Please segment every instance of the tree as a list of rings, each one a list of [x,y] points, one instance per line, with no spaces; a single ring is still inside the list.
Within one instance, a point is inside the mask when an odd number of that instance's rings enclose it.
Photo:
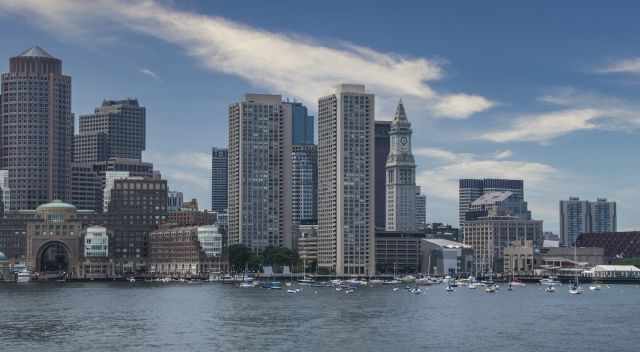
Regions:
[[[245,245],[241,244],[235,244],[228,247],[229,259],[229,263],[233,271],[238,272],[244,270],[245,266],[249,261],[251,257],[251,252],[249,248]]]

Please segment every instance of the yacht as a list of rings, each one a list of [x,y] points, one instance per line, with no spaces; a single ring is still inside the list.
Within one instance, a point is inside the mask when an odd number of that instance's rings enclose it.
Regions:
[[[495,285],[489,285],[485,288],[485,292],[490,293],[495,293],[497,289]]]

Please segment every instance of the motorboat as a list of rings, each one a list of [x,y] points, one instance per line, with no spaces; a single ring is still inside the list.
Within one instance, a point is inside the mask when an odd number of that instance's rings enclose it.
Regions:
[[[495,293],[497,291],[497,287],[494,285],[490,285],[486,287],[485,290],[486,293]]]
[[[526,287],[526,284],[520,281],[514,280],[513,280],[508,284],[512,287]]]
[[[407,291],[409,291],[409,293],[413,294],[418,295],[423,293],[422,289],[415,287],[417,288],[413,288]]]
[[[301,289],[289,289],[288,288],[287,293],[292,294],[296,294],[301,292]]]
[[[424,278],[419,278],[415,280],[416,285],[427,286],[429,286],[435,283],[430,277],[422,277]]]
[[[392,290],[395,292],[399,291],[399,288],[398,287],[394,287]]]
[[[222,279],[223,284],[233,284],[234,282],[234,278],[230,275],[224,275]]]
[[[345,291],[345,294],[351,294],[355,292],[355,290],[353,289],[349,289]]]
[[[548,286],[545,288],[545,292],[550,293],[552,293],[556,291],[554,286]]]
[[[135,283],[136,281],[135,277],[129,277],[128,280],[130,283]]]
[[[601,289],[601,286],[599,285],[592,285],[588,288],[592,291],[597,291]]]
[[[254,283],[250,282],[241,282],[239,285],[240,288],[251,288],[255,287]]]
[[[369,284],[374,285],[379,285],[384,283],[384,281],[379,279],[371,279],[370,281],[369,279]]]

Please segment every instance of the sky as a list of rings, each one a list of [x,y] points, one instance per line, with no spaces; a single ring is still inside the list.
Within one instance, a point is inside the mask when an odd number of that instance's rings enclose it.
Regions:
[[[247,92],[279,94],[302,102],[315,114],[318,99],[338,83],[363,83],[376,97],[376,120],[391,120],[397,101],[402,98],[414,131],[413,146],[418,166],[417,181],[427,195],[428,221],[457,224],[458,179],[490,177],[519,178],[525,181],[525,197],[535,218],[544,220],[545,231],[558,232],[558,201],[573,196],[593,200],[601,196],[617,202],[619,231],[640,228],[640,207],[634,206],[640,195],[639,179],[640,81],[640,46],[634,45],[640,35],[640,6],[637,2],[551,1],[524,3],[509,1],[474,2],[374,1],[273,1],[0,0],[0,70],[8,71],[8,59],[37,44],[63,61],[63,71],[73,79],[73,112],[78,115],[92,112],[105,99],[136,97],[147,109],[147,146],[143,159],[152,162],[168,180],[171,188],[209,208],[210,149],[227,145],[227,107]]]

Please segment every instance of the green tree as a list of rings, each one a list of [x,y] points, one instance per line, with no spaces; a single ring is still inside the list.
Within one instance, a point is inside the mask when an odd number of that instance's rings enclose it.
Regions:
[[[245,266],[249,261],[251,257],[251,252],[249,248],[245,245],[241,244],[235,244],[228,247],[229,259],[229,263],[233,271],[237,272],[244,271]]]

